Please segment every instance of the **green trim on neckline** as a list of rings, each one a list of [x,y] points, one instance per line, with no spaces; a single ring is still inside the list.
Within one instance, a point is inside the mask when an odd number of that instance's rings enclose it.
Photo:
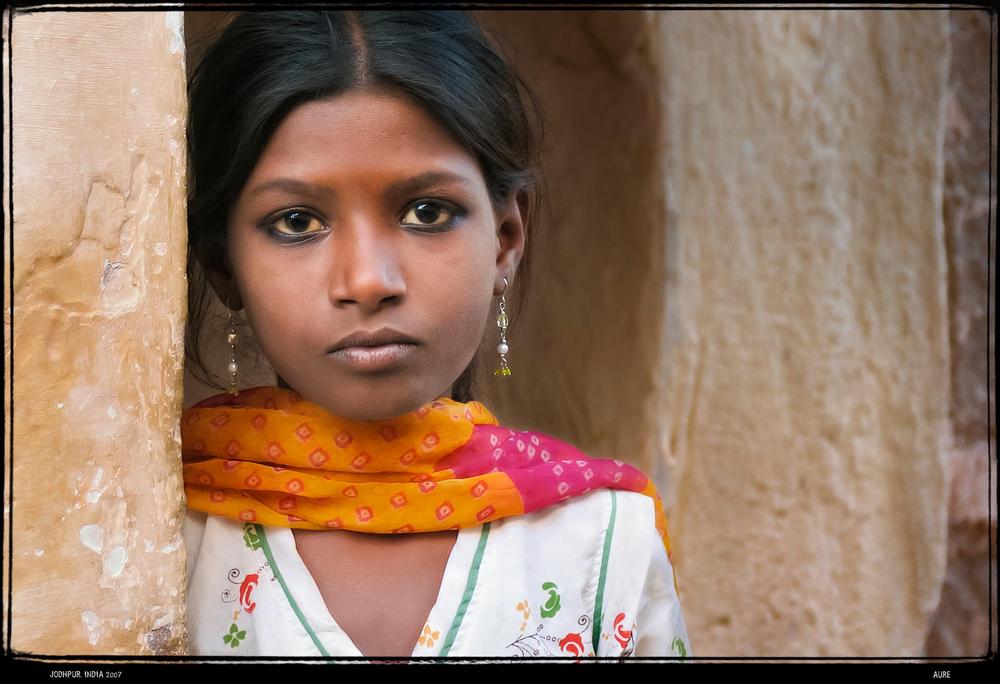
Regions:
[[[303,626],[317,648],[324,657],[331,657],[330,656],[313,630],[293,598],[283,577],[278,568],[265,533],[263,526],[259,524],[255,524],[264,554],[290,605]]]
[[[477,584],[480,567],[490,530],[491,522],[487,522],[483,526],[478,544],[471,567],[463,597],[438,657],[447,656],[452,647],[458,631],[463,620]]]
[[[610,490],[612,504],[609,524],[604,540],[602,561],[597,593],[595,599],[592,640],[594,656],[597,656],[603,618],[603,600],[609,557],[609,553],[615,525],[617,504],[615,490]]]

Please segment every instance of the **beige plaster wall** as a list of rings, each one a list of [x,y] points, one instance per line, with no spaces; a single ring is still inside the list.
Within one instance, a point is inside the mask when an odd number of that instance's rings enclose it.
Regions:
[[[42,654],[168,654],[181,652],[186,638],[183,586],[185,556],[180,536],[183,507],[178,420],[182,399],[183,325],[185,314],[185,119],[183,14],[176,12],[44,12],[13,15],[12,57],[13,230],[13,398],[12,501],[9,511],[14,550],[12,576],[12,645],[15,650]],[[11,274],[5,260],[5,287]]]
[[[10,185],[7,175],[10,164],[10,154],[7,133],[10,129],[10,116],[9,107],[2,106],[2,122],[5,135],[0,153],[3,161],[2,174],[3,181],[0,196],[2,200],[2,215],[4,220],[3,249],[5,274],[2,287],[3,291],[4,351],[3,367],[4,450],[3,491],[4,499],[3,558],[6,558],[6,550],[10,548],[9,504],[10,500],[10,472],[11,434],[8,417],[12,416],[10,396],[12,358],[11,335],[12,294],[6,271],[10,252],[12,231],[8,208],[10,204]],[[4,9],[0,27],[3,64],[8,64],[9,46],[7,38],[9,26],[10,12]],[[6,643],[9,608],[7,600],[0,602],[2,606],[2,626],[0,630]],[[10,78],[9,69],[0,69],[0,87],[3,93],[9,93]],[[2,578],[5,595],[10,579],[8,563],[3,562]]]
[[[921,656],[943,577],[947,534],[949,366],[946,251],[942,216],[943,149],[950,50],[946,12],[841,11],[672,12],[655,15],[666,133],[667,326],[662,416],[669,424],[662,447],[679,465],[672,513],[693,646],[700,655]]]
[[[541,256],[533,298],[512,343],[522,374],[485,385],[494,405],[513,421],[552,431],[602,455],[619,454],[651,472],[665,493],[682,586],[688,574],[742,592],[731,573],[764,586],[728,608],[716,600],[684,599],[693,622],[718,636],[697,643],[720,655],[917,653],[921,650],[941,570],[946,515],[968,521],[976,543],[964,546],[944,601],[964,600],[948,624],[963,634],[943,652],[966,655],[985,634],[986,544],[995,532],[986,525],[985,440],[970,448],[951,448],[947,411],[965,433],[985,431],[986,181],[984,131],[961,126],[962,140],[981,163],[944,178],[939,166],[953,148],[954,98],[976,99],[973,127],[986,125],[986,22],[972,36],[954,13],[922,13],[921,21],[896,23],[899,14],[836,11],[780,12],[542,13],[478,12],[547,103],[553,127],[548,163],[554,212],[536,236]],[[687,510],[710,509],[722,500],[700,534],[710,539],[719,524],[733,564],[709,571],[717,556],[686,554]],[[762,550],[741,536],[740,519],[749,514],[757,540],[781,540],[798,512],[798,534],[811,536],[813,519],[838,521],[804,548]],[[898,538],[903,527],[906,540],[859,568],[835,559],[881,545],[878,535]],[[916,444],[925,481],[915,490],[896,480]],[[877,620],[867,598],[892,586],[896,613]],[[934,502],[916,521],[890,519],[896,500],[918,509],[930,494]],[[746,626],[767,624],[741,645],[733,644],[733,611]],[[775,595],[770,592],[807,562],[821,565]],[[976,57],[949,69],[951,44]],[[931,84],[896,101],[896,94],[929,77]],[[810,578],[825,580],[826,598],[816,598]],[[922,44],[927,20],[937,14],[931,43]],[[696,476],[705,481],[695,493],[680,491]],[[899,59],[921,45],[923,61]],[[950,224],[965,221],[966,232],[953,238]],[[913,163],[918,167],[900,177],[896,170]]]

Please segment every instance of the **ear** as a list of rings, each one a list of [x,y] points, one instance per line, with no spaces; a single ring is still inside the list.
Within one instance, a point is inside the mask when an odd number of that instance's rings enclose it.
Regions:
[[[210,285],[222,302],[227,303],[232,311],[237,311],[243,308],[243,304],[239,291],[238,285],[232,271],[225,245],[219,237],[204,237],[195,246],[195,254],[203,272]]]
[[[527,192],[523,188],[511,194],[506,206],[498,218],[496,241],[497,246],[496,271],[494,286],[494,295],[498,296],[504,292],[504,277],[508,279],[508,285],[512,282],[519,263],[523,255],[526,241],[528,200]]]

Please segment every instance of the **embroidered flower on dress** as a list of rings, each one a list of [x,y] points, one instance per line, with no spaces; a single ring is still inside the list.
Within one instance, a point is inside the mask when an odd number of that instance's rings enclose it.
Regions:
[[[560,649],[572,656],[580,656],[584,655],[584,647],[580,634],[571,632],[566,635],[559,643]]]
[[[257,604],[252,600],[251,596],[253,589],[257,586],[259,579],[259,574],[248,574],[245,577],[239,589],[239,597],[241,606],[245,609],[247,613],[252,613]]]
[[[418,643],[423,646],[432,647],[435,641],[439,639],[440,631],[432,630],[429,624],[425,624],[422,634],[418,639]]]
[[[547,600],[540,610],[541,616],[545,618],[552,618],[557,614],[561,607],[561,602],[557,585],[552,582],[545,582],[542,586],[543,590],[549,593]]]
[[[229,633],[223,636],[223,642],[234,648],[237,648],[242,640],[246,638],[246,630],[240,630],[235,622],[230,627]]]

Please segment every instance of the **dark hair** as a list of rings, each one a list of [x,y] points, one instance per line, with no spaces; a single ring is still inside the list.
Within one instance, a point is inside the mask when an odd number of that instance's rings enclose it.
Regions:
[[[464,11],[287,11],[245,12],[236,17],[207,51],[189,79],[188,153],[190,163],[188,205],[189,244],[188,263],[189,295],[186,355],[200,379],[222,390],[209,375],[200,353],[199,334],[209,295],[207,284],[195,267],[197,244],[210,237],[225,245],[227,216],[271,137],[282,120],[298,105],[352,91],[389,88],[402,92],[438,120],[479,163],[495,211],[522,187],[528,198],[525,221],[530,231],[512,290],[511,325],[525,301],[544,182],[540,163],[545,121],[539,101],[508,62],[501,49]],[[452,399],[471,401],[477,370],[476,356],[453,386]],[[518,88],[531,100],[530,119]]]

